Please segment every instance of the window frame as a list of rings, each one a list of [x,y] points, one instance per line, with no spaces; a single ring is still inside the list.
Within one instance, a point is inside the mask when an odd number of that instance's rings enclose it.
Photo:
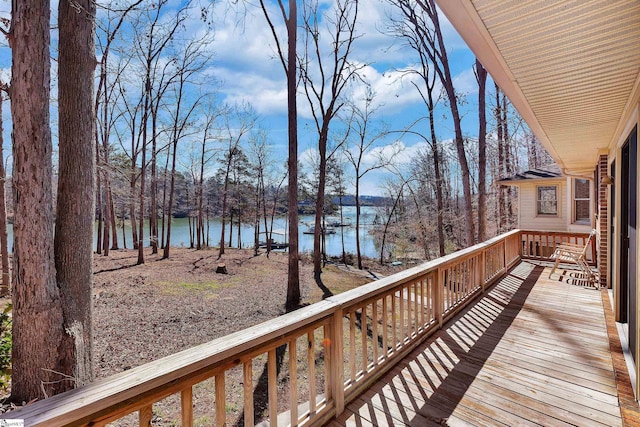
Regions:
[[[572,184],[572,224],[584,224],[586,225],[591,224],[592,216],[591,199],[592,201],[592,192],[591,183],[589,179],[585,178],[572,178],[571,182]],[[588,188],[587,195],[589,196],[586,198],[580,198],[576,197],[576,185],[578,180],[586,181]],[[587,201],[588,205],[588,217],[579,219],[577,217],[577,211],[578,213],[577,204],[578,201]]]
[[[560,210],[559,201],[560,203],[559,185],[555,184],[547,184],[543,185],[536,185],[536,217],[551,218],[558,218],[560,214]],[[555,213],[545,213],[541,212],[541,203],[546,201],[540,200],[540,189],[549,189],[553,188],[555,192]],[[548,199],[546,202],[549,202]]]

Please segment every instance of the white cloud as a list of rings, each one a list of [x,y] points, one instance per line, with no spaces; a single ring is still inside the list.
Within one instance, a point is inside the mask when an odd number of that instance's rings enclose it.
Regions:
[[[478,85],[475,74],[473,68],[468,68],[453,78],[454,86],[457,92],[462,94],[471,95],[478,93]]]

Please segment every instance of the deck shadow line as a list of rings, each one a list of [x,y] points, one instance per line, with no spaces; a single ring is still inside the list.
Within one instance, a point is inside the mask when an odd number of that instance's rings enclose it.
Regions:
[[[458,360],[441,381],[434,389],[433,394],[427,399],[426,404],[417,409],[415,418],[404,421],[409,425],[416,425],[416,421],[429,413],[429,407],[436,405],[441,411],[437,417],[444,421],[451,416],[467,392],[471,384],[480,372],[493,351],[498,345],[524,305],[543,270],[542,266],[534,266],[524,279],[513,275],[511,270],[500,280],[488,290],[484,296],[474,304],[464,309],[448,322],[443,329],[437,332],[422,345],[404,359],[402,363],[406,365],[412,362],[418,362],[419,358],[429,351],[432,355],[443,354],[443,349],[440,343],[444,342]],[[492,306],[499,305],[503,308],[470,347],[467,351],[459,345],[450,333],[450,329],[458,322],[464,322],[463,318],[468,315],[485,300],[490,301]],[[493,296],[492,292],[499,288],[501,282],[506,280],[516,280],[521,282],[518,288],[512,295],[506,304]],[[473,359],[473,363],[468,363],[469,358]],[[442,361],[441,355],[435,357]],[[502,290],[500,295],[504,297]]]

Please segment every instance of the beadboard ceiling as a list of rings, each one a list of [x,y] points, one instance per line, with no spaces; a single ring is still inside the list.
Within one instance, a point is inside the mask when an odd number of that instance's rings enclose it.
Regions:
[[[493,77],[498,83],[538,137],[562,168],[579,173],[593,170],[598,155],[616,143],[625,132],[625,126],[632,114],[637,115],[638,92],[640,65],[640,0],[437,0],[438,5]]]

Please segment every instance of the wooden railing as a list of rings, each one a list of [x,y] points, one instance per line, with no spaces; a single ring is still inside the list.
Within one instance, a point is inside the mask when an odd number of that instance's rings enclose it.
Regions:
[[[522,244],[521,253],[523,258],[530,259],[535,259],[546,260],[551,258],[558,244],[567,243],[571,243],[581,245],[585,245],[589,237],[589,233],[574,233],[547,231],[537,231],[521,230],[522,240]],[[587,259],[591,264],[595,263],[596,257],[596,244],[595,239],[592,239],[590,248],[587,252]]]
[[[477,245],[360,287],[266,322],[95,382],[87,386],[46,399],[5,414],[0,418],[23,419],[26,426],[102,426],[114,421],[121,424],[149,426],[155,411],[161,411],[164,418],[173,415],[184,427],[196,424],[250,426],[261,423],[276,425],[320,425],[343,411],[345,406],[402,358],[520,260],[523,238],[520,231],[516,230]]]

